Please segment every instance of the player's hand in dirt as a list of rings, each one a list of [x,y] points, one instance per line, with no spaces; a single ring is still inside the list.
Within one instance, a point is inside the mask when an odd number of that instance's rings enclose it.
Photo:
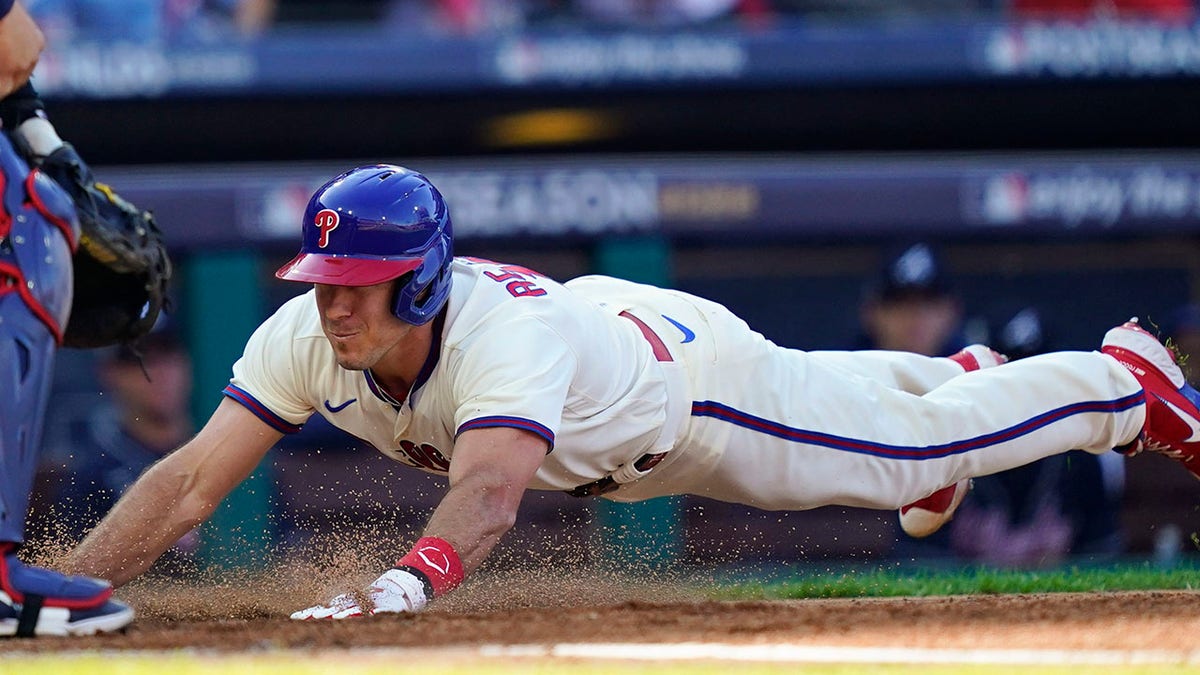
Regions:
[[[338,595],[324,605],[318,605],[292,613],[290,619],[297,620],[345,619],[353,617],[383,613],[413,613],[421,611],[429,602],[428,582],[409,571],[401,569],[391,569],[379,577],[361,596],[349,593]]]

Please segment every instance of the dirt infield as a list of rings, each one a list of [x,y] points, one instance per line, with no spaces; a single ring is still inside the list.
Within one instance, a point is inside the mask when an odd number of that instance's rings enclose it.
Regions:
[[[227,652],[242,651],[371,647],[438,647],[501,644],[714,642],[752,644],[1008,649],[1194,650],[1200,630],[1200,591],[1181,591],[959,596],[928,598],[723,602],[702,599],[694,590],[666,590],[650,601],[633,597],[646,594],[610,581],[536,582],[526,579],[521,593],[497,593],[497,586],[514,589],[512,580],[476,586],[421,615],[378,617],[337,622],[304,623],[287,620],[286,612],[309,600],[264,589],[231,599],[228,587],[201,588],[172,585],[123,589],[121,595],[139,611],[139,619],[126,633],[68,641],[54,638],[0,642],[0,655],[5,651],[57,651],[68,648],[109,650],[195,648]]]

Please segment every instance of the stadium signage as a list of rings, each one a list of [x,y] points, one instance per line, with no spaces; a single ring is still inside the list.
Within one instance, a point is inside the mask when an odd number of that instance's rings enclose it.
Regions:
[[[1166,223],[1188,221],[1193,223],[1200,214],[1200,174],[1150,164],[1121,170],[1083,165],[1052,171],[1008,171],[995,173],[979,181],[967,180],[964,200],[967,220],[980,225],[1009,226],[1041,222],[1058,224],[1069,229],[1092,225],[1109,228],[1122,223],[1150,220]]]
[[[983,42],[985,69],[995,75],[1047,75],[1066,78],[1194,76],[1200,73],[1200,24],[1167,24],[1148,22],[1095,21],[1081,24],[1065,22],[1036,22],[999,27],[990,32]]]

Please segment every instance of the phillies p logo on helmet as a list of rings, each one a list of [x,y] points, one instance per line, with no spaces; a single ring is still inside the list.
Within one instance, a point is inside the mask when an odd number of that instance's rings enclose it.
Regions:
[[[315,215],[313,222],[320,232],[318,243],[318,248],[325,248],[329,242],[329,236],[332,231],[337,228],[340,220],[338,213],[331,209],[323,209]]]

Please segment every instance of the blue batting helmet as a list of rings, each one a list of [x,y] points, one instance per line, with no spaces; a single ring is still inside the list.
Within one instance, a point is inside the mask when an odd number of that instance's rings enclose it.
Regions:
[[[408,324],[421,325],[432,319],[448,300],[451,282],[450,265],[453,257],[451,217],[440,193],[425,176],[399,166],[380,164],[356,168],[332,179],[313,194],[303,217],[303,241],[299,255],[275,272],[279,279],[344,286],[366,286],[394,280],[412,271],[412,277],[397,291],[393,313]]]

